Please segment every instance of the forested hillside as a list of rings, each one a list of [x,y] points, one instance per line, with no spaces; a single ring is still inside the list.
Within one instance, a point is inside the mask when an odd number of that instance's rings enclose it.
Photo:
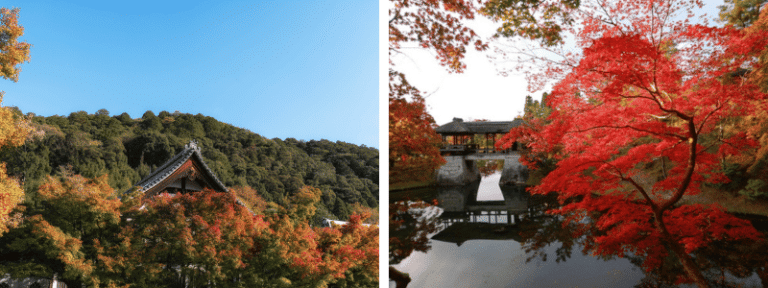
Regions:
[[[301,141],[294,139],[267,139],[253,132],[224,123],[207,116],[164,111],[156,114],[149,110],[136,120],[126,113],[110,117],[108,110],[101,109],[93,115],[83,111],[72,113],[68,116],[54,116],[46,117],[27,115],[35,130],[22,146],[0,151],[0,162],[7,162],[8,174],[22,179],[27,201],[34,201],[37,187],[43,183],[46,175],[54,175],[68,169],[90,179],[107,173],[109,185],[117,191],[125,191],[182,149],[191,140],[197,141],[207,164],[227,187],[250,186],[265,200],[283,205],[287,198],[305,185],[316,187],[322,191],[321,200],[318,204],[318,216],[348,218],[355,203],[370,207],[378,207],[378,150],[374,148],[324,140]]]

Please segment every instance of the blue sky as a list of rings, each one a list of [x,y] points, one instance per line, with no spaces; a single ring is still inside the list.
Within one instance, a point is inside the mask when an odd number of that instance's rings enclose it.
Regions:
[[[323,139],[379,147],[378,102],[379,86],[378,1],[179,1],[132,1],[121,4],[109,1],[6,1],[0,6],[20,8],[19,22],[26,30],[22,39],[32,44],[30,62],[21,65],[22,71],[17,84],[7,80],[0,81],[0,89],[6,92],[2,106],[18,106],[24,114],[30,112],[44,116],[65,115],[82,110],[92,114],[104,107],[114,116],[125,112],[138,119],[148,110],[202,114],[270,138]]]

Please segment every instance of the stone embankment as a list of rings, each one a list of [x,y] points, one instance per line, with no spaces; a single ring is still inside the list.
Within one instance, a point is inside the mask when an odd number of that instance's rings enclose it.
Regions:
[[[519,153],[511,153],[488,154],[480,153],[466,155],[444,156],[446,163],[438,171],[436,180],[439,186],[445,186],[463,185],[480,180],[480,173],[475,163],[476,160],[504,160],[504,165],[500,181],[500,185],[520,185],[525,183],[528,177],[528,169],[519,162]]]

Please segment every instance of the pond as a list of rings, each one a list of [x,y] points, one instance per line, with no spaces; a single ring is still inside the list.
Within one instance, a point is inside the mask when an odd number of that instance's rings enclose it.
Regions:
[[[407,287],[677,287],[672,284],[678,272],[683,273],[679,265],[660,271],[647,272],[641,267],[642,257],[607,257],[593,256],[588,250],[584,254],[585,237],[573,237],[576,233],[563,226],[562,216],[546,214],[545,211],[558,205],[555,197],[532,196],[519,186],[498,186],[499,173],[484,176],[480,182],[464,186],[427,188],[390,193],[390,211],[401,211],[401,225],[390,228],[391,238],[390,265],[401,272],[407,273],[411,279]],[[765,246],[753,247],[748,243],[738,247],[726,244],[724,249],[713,247],[694,255],[707,268],[704,274],[714,284],[730,287],[763,287],[768,284],[768,261],[764,253]],[[744,259],[743,255],[750,255],[753,259]],[[390,280],[390,287],[395,287],[395,282]],[[760,253],[749,253],[756,248]]]

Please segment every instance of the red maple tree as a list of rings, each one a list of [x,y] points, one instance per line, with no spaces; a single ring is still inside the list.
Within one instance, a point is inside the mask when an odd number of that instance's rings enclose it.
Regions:
[[[576,39],[577,52],[558,51],[562,58],[532,57],[528,63],[543,63],[544,69],[531,80],[556,80],[546,104],[553,109],[547,124],[513,132],[519,136],[530,135],[528,147],[533,153],[554,153],[559,161],[556,168],[530,191],[539,195],[557,191],[562,202],[570,202],[554,212],[569,215],[572,220],[589,217],[602,233],[593,236],[592,253],[607,255],[645,255],[644,268],[655,269],[670,253],[682,261],[686,275],[680,277],[679,282],[693,282],[705,288],[707,284],[689,253],[715,240],[756,239],[760,236],[750,224],[726,213],[719,206],[680,205],[682,198],[699,194],[703,185],[729,181],[720,171],[719,160],[757,143],[742,133],[723,134],[719,124],[733,116],[750,115],[764,108],[752,104],[767,97],[755,84],[740,79],[741,75],[756,70],[756,55],[768,42],[766,31],[748,34],[730,27],[710,27],[703,24],[690,24],[689,19],[673,20],[677,12],[689,12],[697,3],[686,1],[637,0],[616,2],[602,1],[583,3],[576,17],[581,24],[567,28]]]

